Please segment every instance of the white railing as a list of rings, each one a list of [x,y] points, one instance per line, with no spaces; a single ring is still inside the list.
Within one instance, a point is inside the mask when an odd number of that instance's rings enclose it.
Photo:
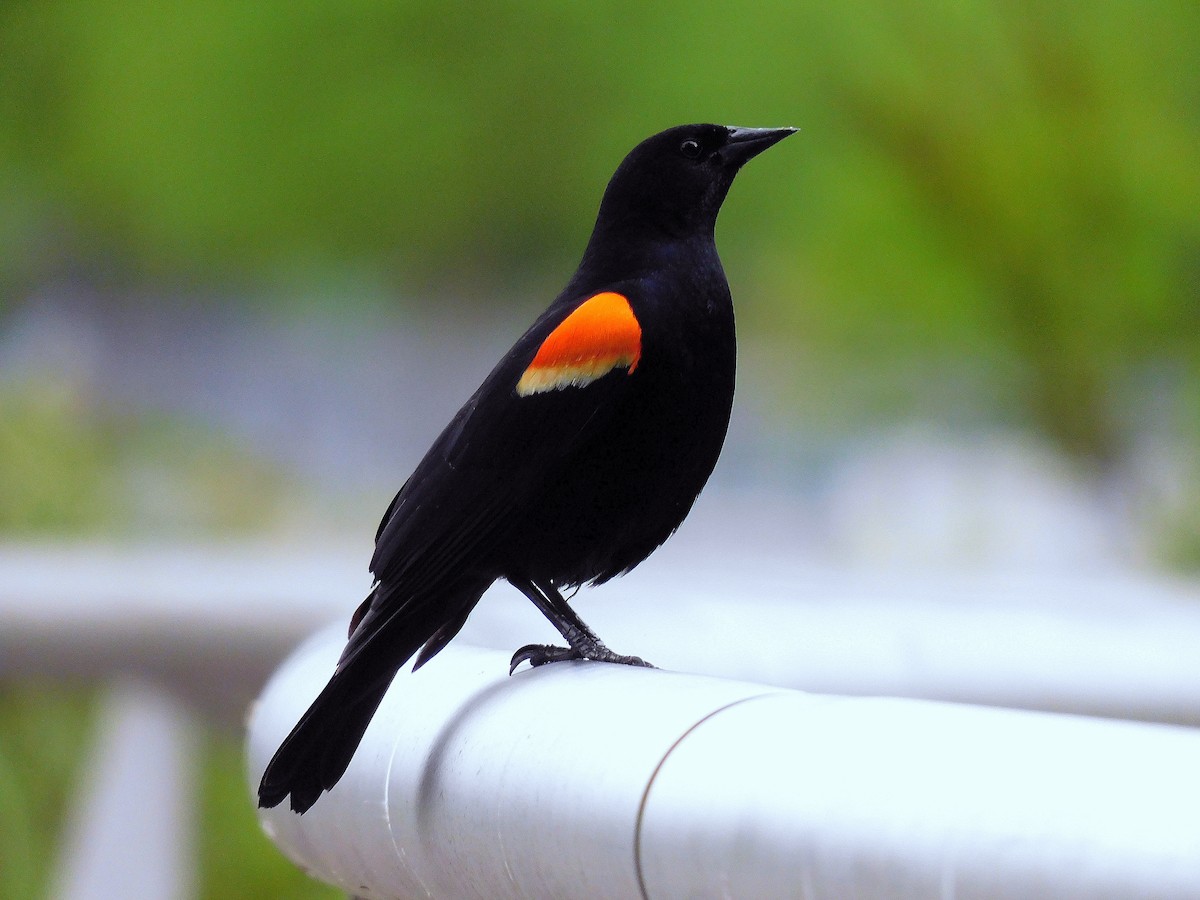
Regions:
[[[281,806],[259,814],[265,829],[280,848],[307,871],[354,894],[377,898],[615,898],[742,897],[870,898],[984,896],[996,898],[1200,898],[1200,730],[901,699],[833,698],[714,678],[585,663],[560,664],[508,678],[506,653],[453,645],[423,670],[396,679],[343,780],[302,817]],[[279,671],[256,706],[249,734],[251,790],[277,745],[324,684],[344,644],[344,632],[332,628],[307,644]]]
[[[576,601],[583,615],[616,651],[641,654],[665,669],[758,684],[758,692],[790,687],[829,694],[916,697],[1181,724],[1200,725],[1200,584],[1145,575],[1098,573],[1091,577],[871,575],[778,561],[774,565],[672,564],[665,558]],[[158,864],[180,884],[175,896],[188,897],[192,805],[147,804],[109,773],[132,770],[188,790],[189,714],[239,728],[247,706],[292,646],[331,620],[343,625],[368,585],[361,548],[308,552],[245,543],[225,546],[61,547],[11,546],[0,548],[0,679],[80,679],[117,685],[102,712],[98,742],[74,812],[58,885],[102,884],[110,893],[136,897]],[[471,643],[504,650],[555,635],[524,598],[502,585],[488,594],[450,651]],[[1118,798],[1156,765],[1157,753],[1138,739],[1126,745],[1131,755],[1096,788],[1095,803]],[[173,855],[142,852],[129,841],[99,841],[104,832],[134,834],[147,830],[172,837]],[[510,679],[490,661],[487,677],[507,686],[541,683],[554,671]],[[924,805],[946,803],[937,781],[925,781]],[[137,740],[150,721],[164,741]],[[1012,714],[974,710],[992,723]],[[1147,825],[1130,817],[1126,830],[1143,834]],[[396,682],[402,694],[417,681],[404,676]],[[885,768],[897,777],[895,791],[907,783],[904,773]],[[86,891],[64,888],[63,897],[87,897]],[[901,738],[902,724],[882,744]],[[1119,723],[1091,722],[1082,725],[1107,728]],[[302,706],[312,695],[288,700]]]

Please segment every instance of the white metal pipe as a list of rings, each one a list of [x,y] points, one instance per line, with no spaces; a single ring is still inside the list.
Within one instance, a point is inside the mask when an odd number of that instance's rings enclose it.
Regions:
[[[281,807],[260,813],[264,827],[287,855],[318,877],[364,897],[504,898],[747,897],[1194,898],[1200,896],[1200,730],[893,699],[814,696],[742,682],[589,663],[559,664],[507,677],[507,654],[454,644],[418,673],[397,677],[343,780],[302,818]],[[249,727],[249,773],[253,787],[279,742],[329,675],[345,634],[332,629],[316,636],[279,670],[257,704]]]

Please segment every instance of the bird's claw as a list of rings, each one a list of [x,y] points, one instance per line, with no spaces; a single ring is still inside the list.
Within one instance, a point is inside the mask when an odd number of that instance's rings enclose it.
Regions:
[[[510,663],[510,676],[522,662],[528,661],[531,667],[535,668],[549,663],[584,658],[582,654],[571,648],[540,644],[531,644],[521,647],[513,656]]]
[[[617,654],[602,645],[584,652],[574,648],[540,644],[532,644],[521,647],[513,656],[510,663],[510,675],[514,673],[517,667],[523,662],[528,661],[533,668],[551,663],[569,660],[587,660],[650,668],[656,667],[639,657]]]

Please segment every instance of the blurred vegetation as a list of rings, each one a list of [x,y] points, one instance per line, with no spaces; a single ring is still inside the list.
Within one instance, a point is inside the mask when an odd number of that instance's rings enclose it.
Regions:
[[[25,686],[17,689],[7,685],[0,693],[0,897],[35,898],[49,896],[50,863],[58,854],[58,837],[64,822],[69,794],[75,786],[79,767],[92,719],[92,698],[88,692]]]
[[[512,296],[514,286],[562,282],[585,241],[604,180],[638,139],[682,120],[801,126],[801,134],[753,165],[722,213],[721,242],[745,333],[770,357],[780,409],[819,415],[856,389],[874,421],[953,409],[960,390],[992,416],[1039,430],[1078,459],[1103,465],[1121,457],[1134,431],[1150,425],[1188,443],[1200,436],[1200,8],[1193,0],[939,0],[868,7],[792,0],[738,9],[714,2],[521,2],[467,6],[412,0],[397,3],[198,0],[178,7],[137,0],[10,0],[0,6],[0,338],[6,311],[60,281],[84,281],[111,293],[180,285],[239,299],[311,296],[313,283],[382,285],[402,303]],[[248,529],[270,520],[283,484],[264,464],[181,421],[132,421],[72,386],[0,383],[0,533],[26,535]],[[0,895],[42,896],[91,701],[75,694],[7,692],[0,704]],[[260,836],[247,803],[237,743],[213,736],[205,751],[202,896],[305,896],[310,887]],[[1200,558],[1200,505],[1181,506],[1167,552],[1190,565]]]
[[[199,900],[268,900],[274,898],[309,900],[344,898],[345,894],[307,876],[279,853],[262,832],[249,798],[244,773],[243,747],[240,739],[229,734],[209,732],[204,741],[200,817],[203,824],[199,834],[199,854],[200,882],[197,894]]]
[[[10,297],[65,271],[118,282],[292,284],[336,270],[389,281],[408,296],[460,290],[495,298],[496,281],[564,278],[586,236],[603,181],[632,142],[665,125],[696,119],[802,126],[802,136],[757,163],[729,202],[722,240],[748,329],[778,335],[805,364],[779,383],[783,402],[804,405],[813,372],[870,370],[885,387],[878,406],[903,412],[931,373],[956,367],[987,371],[995,410],[1038,427],[1080,458],[1104,461],[1120,452],[1131,412],[1112,399],[1122,382],[1150,367],[1177,396],[1192,398],[1200,371],[1200,8],[1190,0],[1082,4],[1068,0],[939,0],[866,9],[810,2],[762,4],[731,19],[726,4],[602,2],[572,6],[542,1],[465,7],[428,2],[238,3],[204,0],[181,7],[109,0],[19,0],[0,7],[0,265]],[[1193,403],[1173,413],[1195,424]]]
[[[124,415],[93,403],[75,387],[65,383],[0,387],[0,483],[4,495],[0,510],[0,534],[17,537],[84,535],[197,536],[214,533],[247,533],[272,524],[288,481],[267,462],[250,454],[208,429],[172,418]]]
[[[50,896],[52,866],[60,853],[59,839],[65,824],[72,792],[79,788],[82,761],[93,737],[96,700],[94,691],[82,688],[25,684],[7,686],[0,694],[0,898],[37,898]],[[306,876],[277,852],[259,828],[244,781],[241,738],[211,728],[203,733],[199,748],[200,821],[207,824],[199,829],[199,881],[195,895],[203,900],[336,898],[345,895]]]

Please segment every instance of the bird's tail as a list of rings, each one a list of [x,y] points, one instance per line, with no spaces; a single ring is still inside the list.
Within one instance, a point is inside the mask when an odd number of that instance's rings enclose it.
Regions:
[[[424,665],[456,635],[491,579],[475,575],[439,591],[438,595],[420,595],[398,603],[378,585],[352,619],[351,634],[333,676],[277,750],[263,774],[258,791],[259,807],[276,807],[291,793],[291,810],[303,814],[343,776],[398,669],[420,651],[414,669]]]
[[[263,808],[275,807],[291,794],[291,809],[299,814],[307,811],[324,791],[334,786],[345,772],[363,736],[391,681],[390,674],[365,685],[351,666],[336,673],[282,743],[265,770],[258,791],[259,806]]]

